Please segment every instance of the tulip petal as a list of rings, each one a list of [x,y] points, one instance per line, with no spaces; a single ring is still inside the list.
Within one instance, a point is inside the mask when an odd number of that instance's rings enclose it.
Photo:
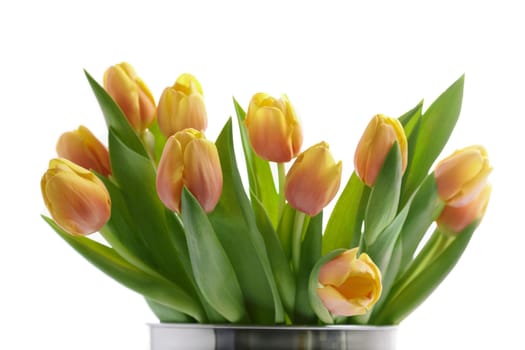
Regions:
[[[356,257],[357,249],[353,249],[346,251],[335,258],[329,261],[321,267],[319,274],[319,282],[324,285],[328,285],[339,286],[346,280],[350,273],[350,269],[351,263]]]
[[[356,305],[348,300],[340,293],[334,288],[330,286],[326,286],[317,290],[318,295],[321,300],[326,308],[330,311],[330,313],[336,316],[352,316],[365,314],[367,311],[367,309],[360,305]]]

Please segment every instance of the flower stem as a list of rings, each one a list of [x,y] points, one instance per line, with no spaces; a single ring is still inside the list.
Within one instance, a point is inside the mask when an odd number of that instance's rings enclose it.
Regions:
[[[285,173],[285,164],[283,163],[277,163],[277,170],[278,172],[279,200],[278,215],[279,221],[281,217],[284,209],[285,201],[285,195],[284,191],[286,174]]]
[[[296,273],[298,273],[300,265],[302,235],[302,233],[306,216],[306,214],[300,211],[296,211],[295,216],[292,235],[292,260],[294,269]]]

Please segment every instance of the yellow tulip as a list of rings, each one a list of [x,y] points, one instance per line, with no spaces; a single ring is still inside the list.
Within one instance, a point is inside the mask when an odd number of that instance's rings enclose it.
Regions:
[[[142,132],[149,127],[155,118],[156,112],[155,101],[152,94],[149,89],[140,77],[136,73],[133,67],[129,63],[124,62],[110,67],[105,71],[103,81],[104,87],[108,93],[120,107],[132,127],[138,132]]]
[[[56,146],[56,150],[59,157],[67,159],[87,169],[91,169],[105,176],[111,175],[111,172],[108,149],[92,134],[90,130],[83,126],[81,126],[76,130],[64,133],[60,137]]]
[[[198,80],[193,76],[187,73],[179,76],[174,85],[165,89],[160,97],[158,105],[158,119],[159,127],[164,135],[168,137],[183,129],[192,128],[203,132],[207,127],[207,115],[203,97],[203,90]]]
[[[475,198],[465,205],[459,207],[445,206],[437,220],[437,224],[441,231],[451,234],[458,234],[474,221],[479,220],[483,217],[489,202],[491,191],[491,185],[485,185],[481,192]]]
[[[41,190],[45,204],[55,222],[66,231],[76,235],[85,235],[100,230],[110,218],[111,208],[111,200],[108,192],[104,185],[96,175],[84,168],[66,159],[59,158],[50,160],[48,169],[41,179]]]
[[[396,140],[399,145],[402,159],[402,172],[406,171],[408,147],[406,136],[403,128],[400,122],[396,119],[379,114],[373,117],[369,123],[359,142],[355,152],[354,161],[355,170],[357,174],[366,185],[371,186],[375,183],[376,178],[382,167],[386,157],[392,146]]]
[[[331,154],[327,143],[322,142],[311,147],[299,155],[289,170],[286,177],[285,184],[285,196],[291,206],[300,211],[313,216],[317,215],[335,196],[339,188],[341,179],[342,167],[342,161],[336,163]]]
[[[256,93],[251,100],[247,112],[245,123],[252,147],[257,155],[266,160],[281,163],[288,162],[299,153],[302,143],[302,130],[293,108],[286,95],[283,95],[280,99],[276,99],[264,93]]]
[[[434,173],[440,198],[449,206],[458,207],[464,206],[477,196],[485,186],[488,176],[492,170],[489,161],[486,150],[483,146],[473,145],[456,151],[451,155],[439,162],[436,167]]]
[[[345,316],[364,315],[377,302],[381,294],[382,287],[381,278],[381,273],[379,269],[366,253],[363,253],[357,257],[358,248],[353,248],[331,260],[321,267],[319,275],[319,282],[321,287],[317,289],[317,294],[326,308],[335,316]]]
[[[180,213],[182,188],[186,186],[190,192],[194,195],[206,212],[210,212],[214,209],[220,198],[223,180],[219,157],[215,144],[205,138],[203,133],[194,129],[185,129],[169,137],[165,145],[159,164],[156,182],[157,192],[162,202],[170,209]]]

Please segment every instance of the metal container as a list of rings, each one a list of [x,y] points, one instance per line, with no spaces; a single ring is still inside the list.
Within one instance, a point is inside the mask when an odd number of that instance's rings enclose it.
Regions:
[[[316,349],[321,350],[396,350],[397,326],[368,326],[346,325],[321,326],[253,326],[159,323],[150,325],[151,350],[257,350],[261,349],[312,350]]]

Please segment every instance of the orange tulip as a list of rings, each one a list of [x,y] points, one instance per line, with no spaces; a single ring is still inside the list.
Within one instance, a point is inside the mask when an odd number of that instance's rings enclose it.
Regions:
[[[381,273],[379,269],[366,253],[363,253],[357,257],[358,248],[353,248],[331,260],[321,267],[319,275],[319,283],[323,286],[317,289],[317,291],[319,297],[326,308],[335,316],[345,316],[364,315],[377,302],[381,294],[382,287],[381,278]]]
[[[111,206],[111,200],[107,189],[97,176],[91,172],[66,159],[58,158],[50,161],[48,169],[41,179],[41,190],[45,204],[54,220],[60,227],[74,235],[85,235],[100,230],[110,218]]]
[[[491,186],[486,184],[482,191],[475,198],[465,205],[459,207],[445,206],[437,220],[437,224],[441,231],[451,234],[456,234],[462,231],[473,222],[482,218],[487,208],[491,192]]]
[[[59,157],[67,159],[87,169],[91,169],[105,176],[111,175],[111,172],[108,149],[92,134],[90,130],[83,126],[81,126],[76,130],[64,133],[60,137],[56,146],[56,150]]]
[[[342,162],[335,163],[330,151],[327,143],[322,142],[311,147],[299,155],[290,169],[287,174],[285,182],[285,196],[291,206],[298,210],[313,216],[317,215],[335,196],[339,188],[341,179],[342,167]]]
[[[245,123],[252,147],[257,155],[265,160],[282,163],[289,161],[299,153],[302,143],[302,133],[300,125],[295,112],[286,95],[283,95],[280,99],[276,99],[264,93],[256,93],[251,100],[247,112]]]
[[[115,101],[118,104],[134,130],[141,132],[148,128],[155,119],[156,111],[155,101],[152,94],[149,89],[140,77],[136,73],[133,67],[129,63],[123,62],[107,69],[104,75],[103,81],[104,87],[108,93]]]
[[[488,176],[492,170],[489,164],[489,160],[485,148],[478,145],[474,145],[456,151],[448,157],[440,161],[437,165],[434,172],[436,180],[439,196],[448,206],[459,207],[464,206],[477,196],[485,186]]]
[[[205,139],[204,134],[194,129],[185,129],[169,137],[165,145],[159,164],[156,182],[157,192],[162,202],[170,209],[180,213],[182,188],[186,186],[190,192],[194,195],[206,212],[213,211],[220,198],[223,181],[219,157],[215,144]]]
[[[164,135],[168,137],[183,129],[192,128],[203,132],[207,127],[207,115],[203,97],[203,90],[198,80],[190,74],[185,73],[179,76],[174,85],[165,89],[160,98],[158,105],[158,119],[159,127]]]
[[[399,144],[402,160],[402,168],[403,174],[406,169],[407,163],[408,146],[406,136],[403,128],[400,122],[396,119],[379,114],[373,117],[362,136],[357,146],[354,158],[355,171],[364,183],[369,186],[373,186],[375,180],[381,169],[388,153],[395,142]]]

